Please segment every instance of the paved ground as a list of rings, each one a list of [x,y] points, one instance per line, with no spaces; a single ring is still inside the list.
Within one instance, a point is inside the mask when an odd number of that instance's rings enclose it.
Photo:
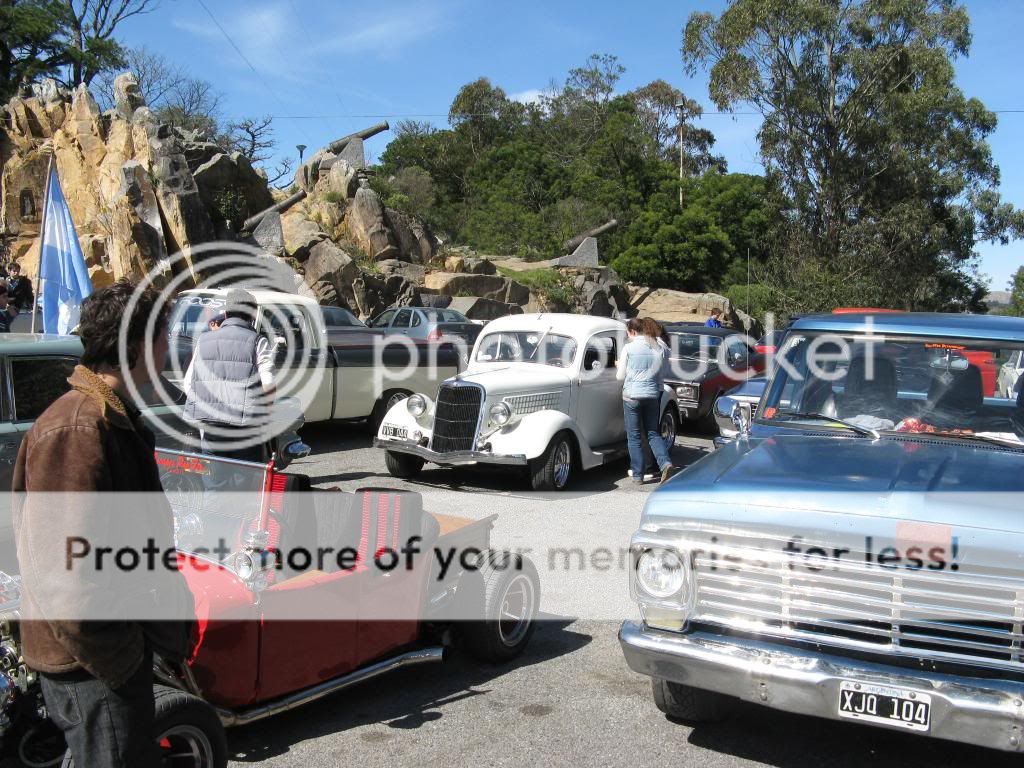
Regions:
[[[228,733],[235,766],[404,766],[453,765],[538,766],[576,764],[645,766],[688,765],[713,766],[758,765],[788,766],[877,764],[883,766],[1011,764],[1005,755],[860,726],[789,716],[744,705],[729,722],[692,728],[667,721],[652,705],[649,682],[626,668],[615,637],[619,620],[630,611],[618,573],[610,605],[623,612],[601,618],[608,606],[599,600],[580,603],[589,618],[551,616],[541,623],[526,654],[508,667],[486,667],[456,653],[443,664],[400,671],[293,712]],[[592,546],[609,541],[628,542],[649,489],[627,486],[622,464],[586,475],[574,493],[553,501],[527,493],[524,483],[510,477],[428,469],[414,486],[425,495],[427,508],[476,517],[498,512],[501,516],[495,536],[514,541],[518,531],[547,526],[554,536]],[[316,453],[296,468],[311,475],[315,484],[350,490],[385,479],[382,456],[369,446],[369,437],[355,427],[308,427],[304,436]],[[543,609],[549,610],[548,596],[593,589],[595,576],[585,573],[551,574],[542,569]],[[674,453],[679,464],[694,461],[710,447],[705,438],[681,436]]]

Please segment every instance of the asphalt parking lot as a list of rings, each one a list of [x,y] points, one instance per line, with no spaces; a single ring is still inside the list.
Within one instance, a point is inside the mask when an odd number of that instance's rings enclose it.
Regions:
[[[308,706],[228,733],[233,766],[386,766],[465,765],[534,766],[577,764],[646,766],[693,765],[851,766],[871,763],[878,766],[1009,765],[1013,756],[857,725],[787,715],[744,704],[728,722],[694,727],[670,722],[653,706],[649,681],[627,669],[615,636],[621,616],[596,618],[608,607],[599,601],[592,617],[546,613],[526,653],[507,667],[484,666],[455,651],[443,664],[398,671]],[[626,544],[652,485],[639,488],[627,484],[624,463],[584,475],[571,494],[553,500],[527,493],[524,481],[506,475],[427,469],[414,484],[393,481],[385,472],[381,453],[371,447],[369,435],[357,426],[308,426],[303,434],[315,453],[294,468],[311,476],[315,485],[352,491],[361,486],[383,484],[415,488],[424,494],[426,508],[469,517],[500,514],[495,536],[513,540],[522,527],[549,526],[554,537],[570,535],[591,544],[619,538]],[[541,581],[545,596],[594,588],[579,574],[544,574]],[[680,435],[674,454],[678,464],[692,463],[711,448],[705,436]],[[632,616],[623,584],[611,586],[613,609]]]

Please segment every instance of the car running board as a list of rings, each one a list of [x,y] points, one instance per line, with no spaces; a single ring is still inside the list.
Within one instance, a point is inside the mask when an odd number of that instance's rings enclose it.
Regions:
[[[217,708],[217,713],[224,727],[235,727],[249,724],[304,705],[349,687],[402,667],[442,661],[445,654],[444,647],[430,647],[406,653],[376,663],[339,677],[261,705],[236,711]]]
[[[595,464],[607,464],[619,460],[628,454],[628,449],[626,445],[617,443],[616,444],[594,448],[592,452]]]

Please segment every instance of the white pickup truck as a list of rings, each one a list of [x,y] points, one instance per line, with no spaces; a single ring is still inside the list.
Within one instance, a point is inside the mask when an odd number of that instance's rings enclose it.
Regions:
[[[257,330],[271,338],[284,339],[278,349],[278,391],[297,397],[302,404],[305,422],[333,420],[378,420],[390,407],[414,392],[435,392],[440,382],[459,372],[458,354],[448,346],[388,337],[370,331],[329,338],[321,307],[312,299],[295,294],[269,290],[250,290],[258,305]],[[169,322],[170,350],[167,365],[167,377],[176,383],[183,375],[192,356],[195,341],[207,328],[209,320],[223,311],[228,288],[186,290],[177,297]]]

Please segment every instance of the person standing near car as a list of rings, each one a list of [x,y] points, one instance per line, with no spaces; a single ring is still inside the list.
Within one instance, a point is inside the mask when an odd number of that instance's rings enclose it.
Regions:
[[[81,360],[68,381],[72,388],[42,413],[21,443],[14,470],[14,526],[23,590],[21,638],[26,663],[39,672],[47,713],[64,735],[75,765],[93,768],[159,768],[161,759],[154,735],[153,653],[179,664],[191,652],[193,623],[182,618],[194,615],[193,599],[181,573],[172,564],[119,577],[101,571],[70,571],[71,537],[83,533],[94,548],[125,543],[138,554],[151,545],[174,552],[174,517],[163,490],[154,454],[155,442],[129,392],[152,383],[146,360],[162,360],[167,353],[166,314],[155,291],[142,291],[133,305],[134,284],[124,280],[92,293],[82,304],[79,331],[83,349]],[[119,356],[119,336],[124,329],[128,359]],[[146,323],[156,317],[149,334]]]
[[[668,356],[668,348],[660,338],[661,332],[660,326],[649,318],[642,320],[635,318],[627,322],[627,333],[629,340],[618,359],[617,378],[623,381],[623,403],[626,432],[633,482],[642,485],[646,458],[643,439],[645,435],[661,474],[661,481],[665,482],[673,473],[675,469],[659,428],[664,371]]]
[[[10,266],[10,277],[7,285],[9,292],[9,297],[11,302],[19,312],[32,309],[33,299],[33,291],[30,278],[21,274],[21,268],[19,263],[15,262]]]
[[[722,310],[716,307],[715,307],[710,310],[710,314],[705,324],[706,327],[717,328],[722,328],[723,326],[721,320]]]
[[[0,282],[0,333],[10,333],[11,324],[18,313],[17,308],[10,303],[9,291],[5,283]]]
[[[257,306],[254,296],[243,289],[233,289],[227,294],[223,320],[218,329],[200,335],[183,385],[186,395],[185,416],[200,426],[204,452],[246,461],[264,461],[272,401],[275,391],[274,363],[275,345],[255,329]]]

